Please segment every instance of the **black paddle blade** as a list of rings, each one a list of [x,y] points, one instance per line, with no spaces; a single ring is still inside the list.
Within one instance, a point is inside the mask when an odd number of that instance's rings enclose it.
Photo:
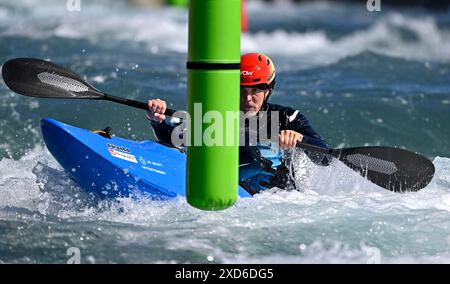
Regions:
[[[2,72],[3,79],[8,87],[13,91],[22,95],[34,97],[49,98],[80,99],[102,99],[105,95],[83,80],[76,74],[71,71],[50,62],[38,59],[28,58],[17,58],[8,61],[3,65]]]
[[[428,185],[434,176],[435,170],[433,163],[426,158],[420,155],[403,149],[387,147],[363,147],[359,148],[336,149],[331,154],[344,163],[349,167],[358,172],[372,182],[386,189],[396,192],[406,192],[417,191]]]

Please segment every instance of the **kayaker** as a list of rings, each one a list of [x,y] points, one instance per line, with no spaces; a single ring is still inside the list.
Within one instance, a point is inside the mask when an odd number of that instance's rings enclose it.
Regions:
[[[274,104],[267,102],[274,91],[276,74],[273,62],[269,57],[261,53],[249,53],[241,56],[240,109],[247,117],[258,116],[259,121],[262,114],[267,115],[267,124],[270,125],[271,115],[275,111],[279,116],[279,147],[284,148],[295,148],[297,141],[328,148],[325,140],[313,129],[308,120],[300,111],[292,108]],[[240,165],[259,163],[264,170],[271,172],[271,177],[267,180],[258,182],[257,192],[262,188],[258,186],[264,184],[266,188],[275,186],[284,188],[288,187],[298,189],[294,181],[293,171],[288,170],[293,166],[290,160],[291,155],[280,155],[277,150],[275,157],[264,153],[274,153],[274,151],[263,151],[268,147],[262,143],[255,146],[248,145],[240,146],[239,153],[239,159]],[[161,142],[171,144],[171,134],[175,127],[163,114],[167,107],[166,102],[160,99],[148,100],[147,118],[151,121],[156,136]],[[309,158],[318,165],[327,166],[331,160],[331,156],[315,153],[309,153],[305,151]],[[246,133],[249,125],[246,125]],[[242,169],[240,166],[240,175]]]

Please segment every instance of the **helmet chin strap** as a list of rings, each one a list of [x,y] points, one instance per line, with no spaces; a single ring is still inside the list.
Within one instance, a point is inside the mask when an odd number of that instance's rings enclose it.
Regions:
[[[273,93],[276,82],[275,79],[274,79],[269,86],[269,92],[263,103],[263,107],[266,107],[268,101],[270,97]]]
[[[267,105],[269,99],[273,92],[273,88],[270,88],[268,93],[262,105],[262,109],[265,109]]]

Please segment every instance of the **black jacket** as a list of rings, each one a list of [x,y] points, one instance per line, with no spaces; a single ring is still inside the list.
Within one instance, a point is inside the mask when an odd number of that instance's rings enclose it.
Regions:
[[[324,139],[313,129],[308,120],[300,111],[287,107],[274,104],[266,103],[261,110],[259,115],[267,115],[267,124],[271,125],[270,124],[272,119],[272,112],[275,112],[279,114],[278,118],[279,120],[279,131],[286,130],[292,130],[297,132],[303,135],[303,143],[314,145],[324,148],[328,148],[328,147]],[[311,160],[317,164],[324,165],[329,165],[329,157],[321,155],[317,155],[312,153],[307,153]],[[278,137],[278,133],[276,133],[276,137]],[[271,133],[267,134],[270,136]]]

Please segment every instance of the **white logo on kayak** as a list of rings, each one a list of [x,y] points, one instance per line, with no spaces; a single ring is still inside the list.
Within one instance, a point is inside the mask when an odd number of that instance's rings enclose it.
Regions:
[[[167,174],[163,171],[152,168],[146,166],[142,166],[143,169],[150,171],[155,172],[162,175],[166,175]]]
[[[145,166],[146,165],[152,165],[154,166],[163,167],[163,164],[159,162],[149,161],[151,160],[146,160],[141,156],[139,156],[139,159],[138,159],[141,164]]]
[[[137,160],[134,155],[122,152],[119,151],[111,148],[108,148],[110,155],[117,158],[131,162],[136,163],[138,163]]]
[[[128,148],[121,146],[117,146],[109,143],[107,144],[108,148],[121,151],[121,152],[130,153],[130,150]]]

